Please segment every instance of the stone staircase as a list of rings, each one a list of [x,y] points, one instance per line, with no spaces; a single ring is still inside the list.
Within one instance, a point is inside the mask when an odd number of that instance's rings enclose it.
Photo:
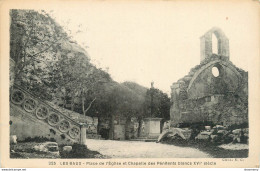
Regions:
[[[23,115],[22,118],[27,118],[23,120],[24,124],[28,122],[28,125],[33,124],[37,129],[37,125],[42,126],[49,130],[51,130],[55,132],[56,137],[53,137],[59,139],[62,134],[63,139],[69,142],[80,142],[81,138],[81,124],[70,118],[70,117],[56,109],[43,100],[35,96],[29,92],[17,85],[14,85],[10,95],[10,113],[11,117],[19,117],[19,115]]]

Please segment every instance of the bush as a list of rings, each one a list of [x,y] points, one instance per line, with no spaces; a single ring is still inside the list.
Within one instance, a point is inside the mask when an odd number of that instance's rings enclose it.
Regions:
[[[249,123],[245,122],[240,124],[235,124],[228,126],[228,130],[232,130],[244,128],[248,128],[248,124]]]
[[[20,142],[35,142],[39,143],[48,141],[55,142],[57,141],[53,138],[49,138],[41,136],[43,137],[36,136],[38,137],[32,137],[34,138],[28,137],[21,141],[17,141]]]

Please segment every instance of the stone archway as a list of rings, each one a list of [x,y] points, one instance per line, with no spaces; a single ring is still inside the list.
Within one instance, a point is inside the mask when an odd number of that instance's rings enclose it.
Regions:
[[[211,57],[213,53],[212,50],[212,37],[213,33],[216,37],[217,39],[218,50],[217,55],[228,58],[229,60],[229,41],[228,39],[222,30],[216,27],[213,27],[212,29],[207,32],[201,37],[200,36],[201,50],[201,61],[202,61],[207,58],[209,58]]]
[[[220,60],[214,60],[201,67],[193,76],[187,88],[188,98],[196,98],[204,96],[210,93],[210,89],[209,91],[206,87],[205,81],[208,79],[202,79],[204,78],[208,78],[213,77],[212,70],[214,67],[218,68],[219,72],[219,77],[215,77],[221,81],[223,81],[230,86],[225,87],[231,91],[235,91],[235,89],[239,87],[239,83],[241,82],[242,77],[235,67],[228,62]],[[202,85],[202,88],[197,87]],[[212,76],[209,77],[209,75],[212,75]]]

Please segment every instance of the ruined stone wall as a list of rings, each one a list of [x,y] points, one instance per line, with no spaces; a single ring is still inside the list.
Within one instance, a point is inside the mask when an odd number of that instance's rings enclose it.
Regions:
[[[219,55],[228,59],[229,59],[229,41],[225,34],[224,34],[222,30],[216,27],[213,27],[212,29],[207,32],[200,38],[201,48],[201,61],[203,61],[203,60],[211,57],[213,53],[212,50],[212,35],[214,34],[218,40],[218,55]]]
[[[248,122],[248,73],[232,64],[229,60],[229,51],[228,40],[224,34],[220,29],[213,28],[204,35],[201,39],[201,50],[202,60],[200,64],[191,69],[189,73],[171,86],[171,101],[172,103],[170,113],[171,123],[176,126],[181,123],[187,123],[204,122],[209,121],[218,124],[226,125],[239,124],[244,122]],[[219,43],[218,48],[218,54],[212,54],[212,42],[211,38],[212,34],[216,34]],[[217,69],[217,74],[212,71]]]
[[[112,129],[109,123],[110,123],[110,118],[100,118],[99,127],[99,131],[102,131],[102,129],[108,129],[106,130],[113,129],[113,135],[112,139],[118,140],[133,139],[140,137],[142,137],[146,136],[144,128],[144,123],[142,120],[140,127],[140,131],[138,134],[139,128],[139,123],[136,117],[132,117],[128,118],[116,116],[114,119],[114,125]]]
[[[194,75],[192,79],[189,83],[189,85],[187,89],[187,94],[189,98],[198,98],[214,94],[225,94],[229,92],[236,92],[239,87],[242,78],[241,74],[237,71],[236,67],[231,64],[230,62],[226,62],[218,59],[216,59],[202,66]],[[214,68],[218,70],[219,74],[218,76],[214,76],[212,72]]]

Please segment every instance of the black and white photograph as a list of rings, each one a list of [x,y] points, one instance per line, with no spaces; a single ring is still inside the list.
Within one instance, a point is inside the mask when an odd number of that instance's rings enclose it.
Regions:
[[[5,113],[8,121],[9,139],[9,159],[53,159],[97,159],[97,161],[116,159],[219,159],[223,161],[246,160],[253,152],[249,146],[258,142],[259,135],[252,135],[251,131],[258,132],[250,122],[254,122],[253,115],[260,112],[250,108],[251,101],[256,94],[252,94],[250,81],[251,77],[252,66],[259,67],[259,42],[257,38],[259,26],[254,22],[257,18],[257,10],[248,11],[259,4],[241,0],[236,4],[215,1],[202,3],[195,1],[85,1],[89,3],[60,3],[34,8],[8,8],[8,27],[9,63],[9,114]],[[216,167],[216,163],[210,161],[205,167]],[[168,167],[177,164],[173,162],[165,163]],[[138,166],[141,162],[133,161],[132,165]],[[258,61],[251,61],[258,56]],[[186,160],[183,165],[189,165]],[[88,160],[80,161],[84,164]],[[246,10],[241,10],[242,5]]]

